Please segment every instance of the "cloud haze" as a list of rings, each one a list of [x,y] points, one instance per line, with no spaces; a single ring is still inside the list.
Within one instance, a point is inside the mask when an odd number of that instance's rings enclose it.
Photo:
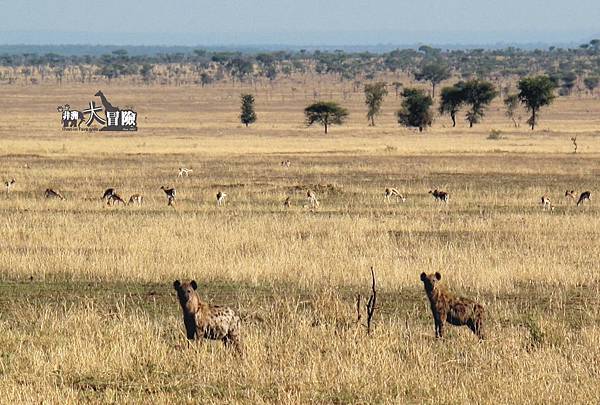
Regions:
[[[178,0],[172,1],[146,0],[142,1],[122,0],[82,1],[0,0],[0,43],[97,43],[113,43],[117,40],[132,44],[237,44],[284,43],[295,44],[405,43],[424,42],[446,43],[543,42],[565,42],[583,40],[599,34],[600,0],[501,0],[423,0],[417,1],[395,0],[348,1],[340,0],[304,0],[300,1],[266,0],[247,1],[235,0]]]

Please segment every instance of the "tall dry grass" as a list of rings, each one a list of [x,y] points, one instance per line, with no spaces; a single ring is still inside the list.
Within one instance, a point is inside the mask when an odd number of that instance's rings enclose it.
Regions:
[[[397,128],[391,119],[393,97],[375,128],[366,128],[358,95],[348,102],[354,115],[347,127],[335,128],[329,137],[302,126],[301,100],[259,102],[259,124],[247,131],[236,123],[238,89],[154,88],[108,88],[114,104],[133,104],[140,112],[140,133],[117,135],[61,133],[54,104],[86,102],[94,91],[89,87],[47,88],[0,89],[0,108],[11,114],[0,116],[0,176],[18,179],[12,194],[0,196],[2,218],[0,246],[0,388],[5,402],[48,402],[355,403],[563,403],[595,403],[600,398],[599,377],[598,213],[595,199],[599,147],[594,121],[581,122],[582,111],[598,111],[597,100],[563,100],[543,114],[542,130],[532,135],[524,129],[512,130],[497,106],[476,130],[442,128],[442,119],[425,136]],[[195,278],[205,299],[237,308],[244,320],[245,355],[240,359],[215,342],[187,347],[172,280]],[[420,271],[441,271],[448,288],[486,304],[489,339],[481,344],[466,328],[451,328],[446,339],[436,342],[428,306],[419,278]],[[370,265],[375,267],[380,297],[371,338],[355,320],[355,294],[368,294]],[[124,197],[141,192],[147,201],[142,207],[108,207],[99,200],[105,187],[115,186]],[[565,189],[592,190],[592,203],[579,207],[562,197]],[[383,190],[392,185],[408,196],[406,203],[384,203]],[[314,212],[303,208],[306,189],[316,190],[322,205]],[[177,187],[179,197],[174,208],[168,207],[160,185]],[[450,204],[436,203],[427,192],[434,187],[450,192]],[[42,191],[51,186],[66,195],[67,201],[45,200]],[[537,199],[547,193],[557,209],[544,213]],[[221,189],[229,194],[225,207],[216,207],[215,193]],[[572,155],[569,137],[576,131],[581,153]],[[486,140],[490,128],[503,128],[502,140]],[[195,169],[189,178],[176,178],[180,165]],[[292,208],[284,209],[283,200],[292,195]],[[284,158],[293,161],[289,169],[278,165]]]

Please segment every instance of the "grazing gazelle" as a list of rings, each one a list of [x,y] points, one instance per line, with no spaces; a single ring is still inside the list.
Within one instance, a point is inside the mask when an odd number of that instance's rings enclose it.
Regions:
[[[391,197],[395,197],[397,201],[400,200],[405,203],[406,199],[403,195],[399,193],[397,189],[393,188],[386,188],[384,194],[384,198],[386,202],[389,202]]]
[[[575,200],[576,197],[575,192],[574,190],[566,190],[565,193],[565,198],[569,198],[573,200]]]
[[[285,208],[289,208],[291,205],[291,197],[289,196],[287,196],[286,199],[285,199],[283,204]]]
[[[44,192],[46,198],[58,198],[62,200],[65,200],[65,197],[59,192],[49,188],[45,190],[45,194]]]
[[[591,193],[590,191],[586,191],[582,193],[581,194],[577,203],[577,207],[578,206],[584,202],[585,200],[590,201],[591,201]]]
[[[285,161],[281,161],[281,163],[280,163],[282,167],[286,167],[289,168],[291,164],[290,160],[283,160]]]
[[[8,194],[15,183],[17,181],[14,178],[9,181],[4,182],[5,190],[6,188],[6,193]]]
[[[225,197],[227,197],[227,194],[220,191],[216,194],[217,204],[217,206],[221,206],[224,202]]]
[[[313,208],[313,209],[318,207],[319,206],[319,202],[316,196],[315,192],[311,191],[313,190],[308,190],[307,193],[307,198],[309,201],[310,207]]]
[[[115,193],[113,193],[108,197],[107,202],[108,205],[114,205],[118,203],[124,205],[126,205],[125,201],[122,198],[122,197]]]
[[[172,206],[173,205],[175,200],[176,192],[175,188],[172,188],[168,189],[163,186],[161,186],[161,191],[162,189],[165,193],[167,197],[168,201],[168,206]]]
[[[541,203],[543,210],[554,210],[554,207],[551,202],[549,198],[545,195],[544,194],[541,198]]]
[[[436,201],[443,201],[446,203],[448,203],[449,197],[448,193],[443,191],[440,191],[436,189],[432,191],[430,189],[429,194],[433,194],[432,195]]]
[[[109,197],[117,192],[116,191],[114,188],[107,188],[104,193],[101,199],[101,200],[105,200],[108,201]]]
[[[133,204],[142,205],[143,201],[143,196],[139,194],[132,194],[128,202],[128,204]]]
[[[187,178],[192,171],[193,173],[193,170],[192,169],[184,168],[180,167],[179,170],[178,177],[181,177],[185,175]]]

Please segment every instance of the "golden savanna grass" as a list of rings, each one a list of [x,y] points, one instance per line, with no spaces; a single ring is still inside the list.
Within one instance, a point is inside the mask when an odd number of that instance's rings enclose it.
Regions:
[[[463,122],[453,130],[447,117],[438,117],[433,128],[423,134],[398,127],[393,116],[400,103],[390,94],[375,128],[368,127],[361,93],[342,97],[342,84],[332,84],[320,92],[342,102],[352,111],[348,124],[323,135],[321,128],[305,128],[301,109],[312,100],[312,87],[293,96],[284,82],[265,88],[136,87],[116,85],[0,87],[0,176],[18,180],[9,196],[0,195],[0,394],[6,403],[146,402],[251,403],[597,403],[600,399],[600,334],[598,197],[600,101],[588,98],[562,98],[542,112],[539,130],[514,129],[496,100],[483,123],[469,130]],[[197,279],[202,298],[234,308],[243,317],[245,354],[241,358],[212,341],[188,348],[172,281],[176,279]],[[448,327],[446,339],[436,341],[429,306],[418,274],[440,270],[448,289],[486,304],[488,339],[480,344],[467,328]],[[115,106],[132,105],[139,113],[139,132],[117,134],[62,132],[56,105],[67,103],[82,109],[100,87]],[[355,296],[369,294],[371,265],[375,268],[379,293],[372,336],[356,323]],[[255,92],[259,122],[247,129],[238,122],[240,92]],[[108,207],[99,200],[105,188],[113,186],[126,199],[135,192],[144,195],[144,206]],[[581,207],[563,198],[565,189],[592,190],[592,202]],[[393,186],[408,197],[406,203],[384,203],[384,188]],[[304,208],[307,188],[316,190],[321,206],[314,212]],[[428,192],[436,187],[450,193],[450,204],[436,203]],[[175,208],[168,207],[161,185],[177,188]],[[44,199],[45,188],[60,190],[67,201]],[[543,212],[538,200],[546,193],[557,209]],[[219,190],[229,194],[224,207],[217,207],[215,196]],[[189,178],[176,178],[179,166],[194,169]],[[487,140],[490,129],[502,130],[502,140]],[[580,153],[573,154],[570,137],[576,135]],[[293,197],[289,210],[282,205],[287,195]],[[278,163],[288,158],[292,163],[288,169]]]

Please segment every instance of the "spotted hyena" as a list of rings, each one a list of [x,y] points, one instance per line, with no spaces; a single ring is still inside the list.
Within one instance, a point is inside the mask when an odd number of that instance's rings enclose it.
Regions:
[[[233,310],[227,307],[215,306],[209,304],[201,300],[196,290],[198,287],[196,281],[186,282],[181,283],[178,279],[172,284],[177,293],[178,299],[182,309],[184,323],[186,330],[187,338],[191,340],[204,338],[214,340],[221,340],[227,346],[231,345],[239,352],[241,352],[241,342],[239,334],[240,323],[240,319]]]
[[[429,299],[435,325],[436,337],[440,338],[443,337],[444,327],[445,321],[456,326],[468,326],[480,339],[484,339],[483,328],[483,323],[485,311],[483,306],[470,299],[458,297],[448,291],[442,286],[438,284],[441,279],[441,274],[438,272],[430,274],[422,273],[420,277],[424,285],[425,291]]]

